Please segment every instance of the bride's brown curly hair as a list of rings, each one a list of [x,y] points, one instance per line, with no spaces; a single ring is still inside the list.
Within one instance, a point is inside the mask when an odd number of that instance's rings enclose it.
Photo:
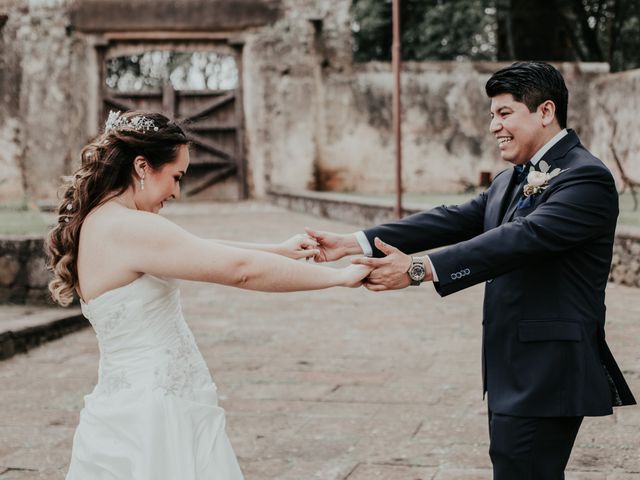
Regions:
[[[48,232],[45,247],[48,258],[48,266],[54,277],[48,286],[54,302],[67,307],[73,300],[78,285],[77,262],[79,233],[84,220],[93,209],[127,190],[135,182],[134,159],[142,155],[152,169],[157,170],[162,166],[175,160],[180,147],[188,144],[187,136],[181,127],[174,121],[157,112],[132,111],[120,114],[118,122],[83,148],[81,152],[81,167],[71,176],[64,179],[63,192],[58,211],[58,223]],[[136,123],[147,120],[146,124]]]

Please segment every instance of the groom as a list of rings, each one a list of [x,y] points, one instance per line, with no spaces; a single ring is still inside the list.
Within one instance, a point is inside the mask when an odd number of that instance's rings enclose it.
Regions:
[[[353,262],[375,267],[364,286],[373,291],[393,290],[431,280],[442,297],[485,281],[482,366],[484,391],[488,394],[490,450],[495,480],[561,480],[583,417],[612,414],[612,407],[636,403],[605,341],[605,290],[610,268],[618,208],[618,195],[610,171],[581,144],[574,130],[566,129],[568,94],[562,75],[551,65],[540,62],[519,62],[494,73],[485,86],[490,102],[490,132],[496,140],[502,159],[515,165],[497,175],[488,190],[460,206],[443,206],[349,235],[307,230],[322,247],[317,261],[332,261],[347,255],[366,254]],[[402,252],[413,253],[446,246],[423,257],[411,257]]]

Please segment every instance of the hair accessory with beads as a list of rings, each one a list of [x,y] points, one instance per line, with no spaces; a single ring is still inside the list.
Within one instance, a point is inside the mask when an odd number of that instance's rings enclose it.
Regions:
[[[105,126],[105,132],[112,130],[119,130],[128,129],[140,132],[146,132],[151,130],[158,131],[158,126],[156,126],[153,120],[144,116],[135,116],[131,118],[126,118],[122,116],[120,111],[110,111]]]

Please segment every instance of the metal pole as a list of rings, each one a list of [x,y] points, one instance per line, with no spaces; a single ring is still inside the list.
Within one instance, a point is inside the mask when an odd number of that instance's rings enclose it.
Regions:
[[[400,30],[400,0],[392,0],[392,16],[393,30],[392,53],[392,67],[394,80],[393,99],[393,117],[395,148],[396,184],[396,203],[394,213],[397,218],[402,218],[402,162],[401,139],[401,94],[400,73],[401,53]]]

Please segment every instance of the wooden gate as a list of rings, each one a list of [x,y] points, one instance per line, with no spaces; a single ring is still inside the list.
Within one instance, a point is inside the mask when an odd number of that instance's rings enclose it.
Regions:
[[[183,181],[183,196],[201,199],[221,199],[230,200],[247,198],[248,194],[243,143],[243,124],[241,87],[231,90],[175,90],[170,84],[166,84],[162,90],[157,92],[123,92],[112,90],[105,86],[103,77],[102,107],[101,118],[105,121],[110,110],[126,111],[138,109],[159,111],[183,124],[186,128],[191,144],[190,152],[191,160],[189,170]]]

